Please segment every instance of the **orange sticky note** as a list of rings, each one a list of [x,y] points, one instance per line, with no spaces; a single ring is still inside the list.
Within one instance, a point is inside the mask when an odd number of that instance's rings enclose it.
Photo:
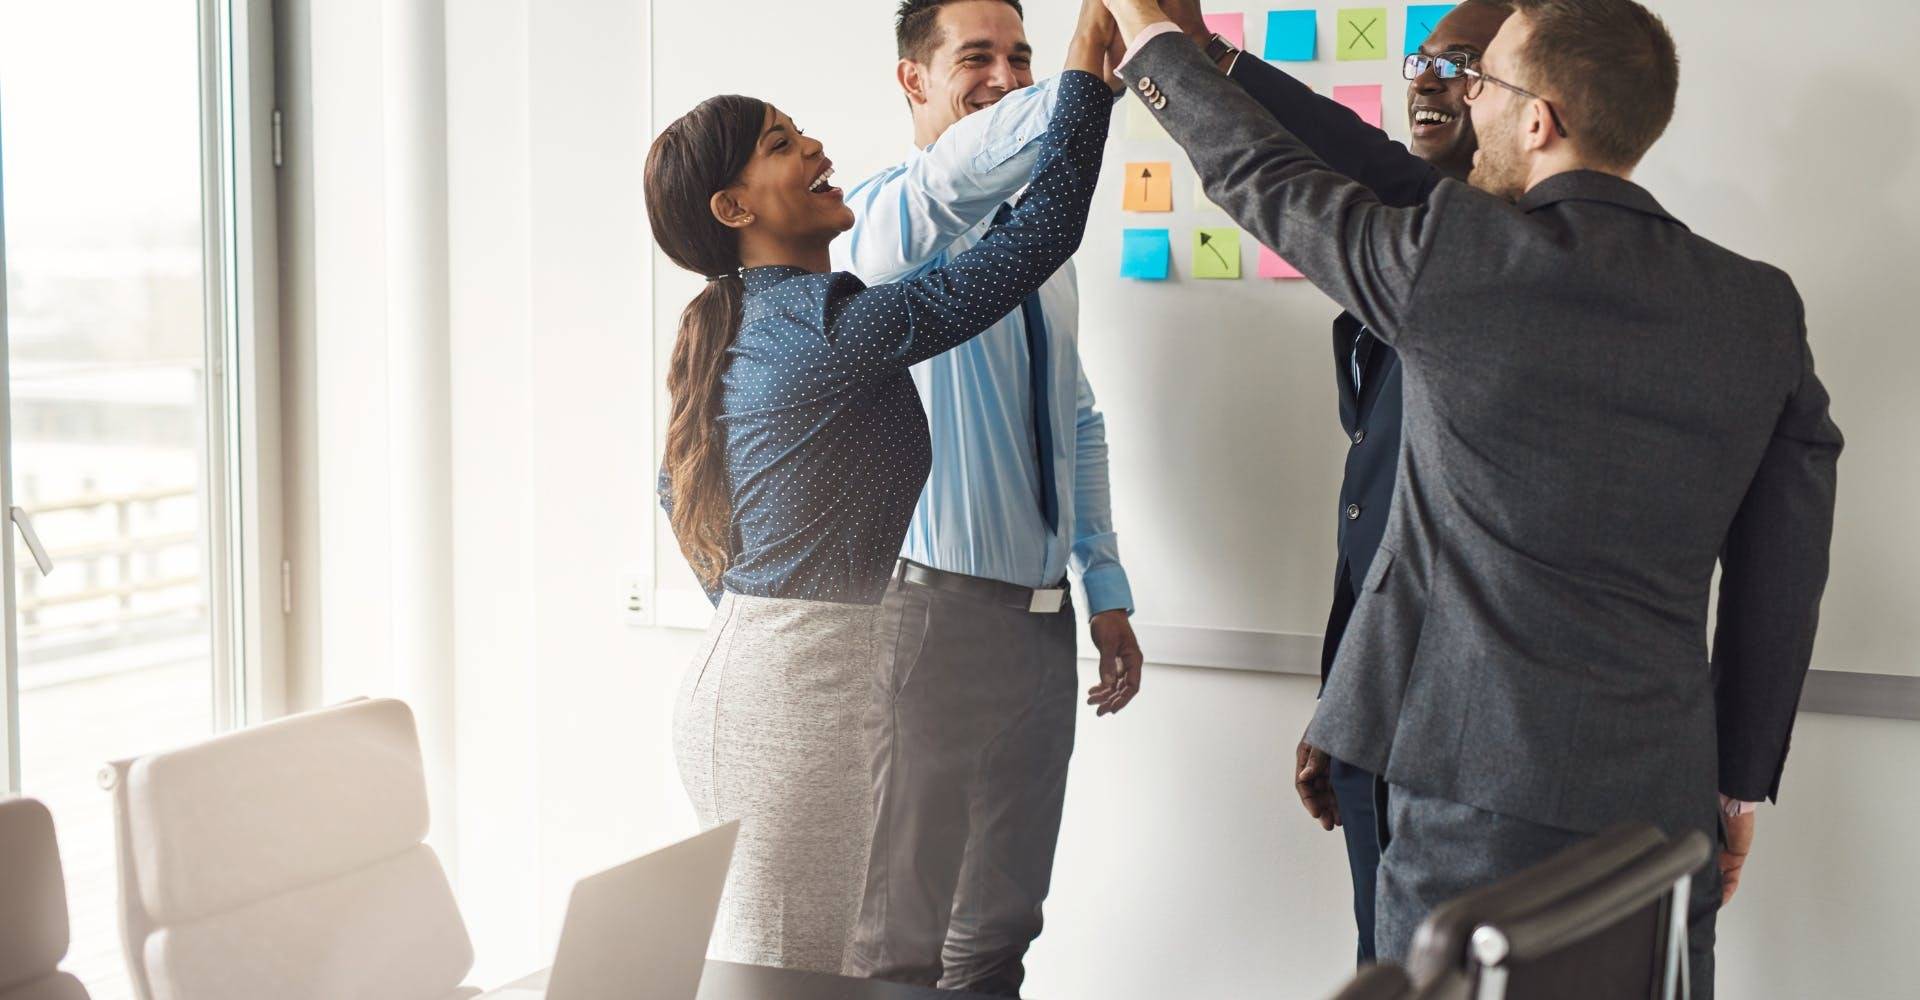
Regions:
[[[1167,162],[1137,162],[1125,164],[1123,210],[1135,212],[1172,212],[1171,164]]]
[[[1382,89],[1381,85],[1362,85],[1360,86],[1337,86],[1333,88],[1332,95],[1334,100],[1352,110],[1362,119],[1376,128],[1383,128]]]
[[[1258,275],[1263,278],[1286,279],[1301,279],[1305,277],[1296,269],[1272,250],[1262,245],[1259,249]]]

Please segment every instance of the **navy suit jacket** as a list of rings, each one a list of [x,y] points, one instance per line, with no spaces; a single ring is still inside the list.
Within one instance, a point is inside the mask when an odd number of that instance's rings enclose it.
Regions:
[[[1351,364],[1355,342],[1364,326],[1353,314],[1343,312],[1333,323],[1333,346],[1340,421],[1350,445],[1336,511],[1338,547],[1333,598],[1323,648],[1322,678],[1325,682],[1365,577],[1382,540],[1393,491],[1401,440],[1402,404],[1400,360],[1394,349],[1374,339],[1361,370],[1362,382],[1356,393]],[[1236,61],[1229,76],[1287,129],[1309,145],[1329,166],[1369,187],[1385,204],[1409,206],[1423,203],[1444,175],[1337,102],[1314,94],[1309,87],[1264,61],[1245,54]]]

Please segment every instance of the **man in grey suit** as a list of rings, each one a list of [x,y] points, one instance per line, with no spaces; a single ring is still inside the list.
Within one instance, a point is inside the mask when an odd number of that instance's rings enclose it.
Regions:
[[[1632,0],[1522,0],[1469,76],[1468,105],[1481,143],[1469,184],[1443,178],[1420,204],[1395,208],[1332,169],[1232,82],[1148,0],[1108,0],[1131,47],[1121,75],[1190,156],[1212,200],[1364,322],[1402,356],[1405,410],[1401,464],[1386,528],[1308,736],[1311,743],[1387,778],[1392,835],[1379,869],[1377,939],[1382,958],[1405,959],[1417,924],[1439,902],[1523,868],[1616,822],[1648,821],[1669,832],[1730,830],[1719,868],[1734,867],[1752,838],[1752,803],[1776,796],[1826,580],[1840,436],[1813,368],[1800,298],[1785,274],[1696,237],[1628,177],[1672,117],[1679,63],[1664,24]],[[1711,996],[1713,913],[1722,900],[1719,869],[1697,878],[1691,944],[1694,997]],[[1716,563],[1723,570],[1714,648],[1706,648],[1709,594]]]

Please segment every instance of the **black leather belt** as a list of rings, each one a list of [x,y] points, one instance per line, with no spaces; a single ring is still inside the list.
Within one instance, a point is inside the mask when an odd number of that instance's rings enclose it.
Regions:
[[[1064,579],[1057,587],[1036,589],[991,579],[944,571],[903,559],[897,563],[896,578],[915,585],[956,593],[984,602],[1032,613],[1057,613],[1071,608],[1069,592]]]

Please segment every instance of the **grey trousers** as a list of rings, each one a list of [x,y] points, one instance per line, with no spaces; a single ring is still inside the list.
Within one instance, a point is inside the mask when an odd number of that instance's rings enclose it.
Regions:
[[[871,817],[865,748],[858,728],[875,662],[877,607],[727,594],[717,610],[704,644],[685,674],[674,712],[674,747],[681,776],[703,829],[738,818],[741,824],[711,944],[710,957],[739,963],[837,973],[844,959],[863,884]]]
[[[1076,620],[1070,604],[1054,614],[1035,614],[895,580],[882,604],[880,661],[865,722],[872,771],[875,820],[865,893],[845,971],[851,975],[1016,997],[1024,977],[1023,956],[1042,928],[1042,905],[1049,887],[1077,715]]]
[[[1378,870],[1375,935],[1380,960],[1404,964],[1409,956],[1416,929],[1434,907],[1452,898],[1530,867],[1591,836],[1496,814],[1392,785],[1388,797],[1390,838]],[[1692,882],[1689,927],[1689,961],[1692,1000],[1711,1000],[1713,995],[1715,922],[1720,891],[1717,867],[1711,864]]]

